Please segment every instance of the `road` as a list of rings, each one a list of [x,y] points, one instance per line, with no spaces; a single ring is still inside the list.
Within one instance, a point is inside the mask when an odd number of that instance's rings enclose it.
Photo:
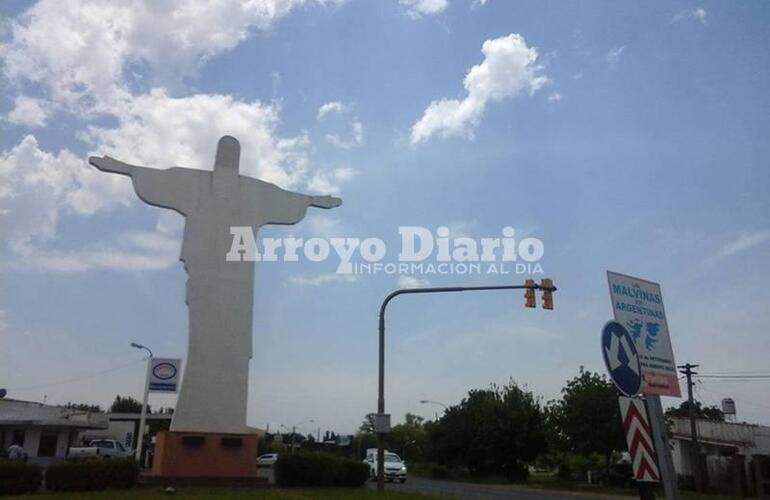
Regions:
[[[490,500],[562,500],[566,499],[585,500],[593,499],[608,500],[627,500],[631,497],[592,494],[562,491],[539,490],[517,486],[507,485],[497,485],[466,483],[427,479],[410,477],[406,484],[386,483],[386,489],[394,491],[410,491],[444,497]],[[376,483],[370,482],[369,487],[376,488]]]

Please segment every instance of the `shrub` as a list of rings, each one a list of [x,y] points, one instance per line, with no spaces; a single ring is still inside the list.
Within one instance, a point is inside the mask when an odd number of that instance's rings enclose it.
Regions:
[[[39,488],[42,480],[42,471],[40,467],[33,465],[29,465],[22,462],[12,461],[0,460],[0,495],[10,495],[36,492]]]
[[[509,481],[516,482],[526,482],[529,477],[529,469],[527,465],[522,463],[515,463],[510,466],[506,472],[506,476]]]
[[[448,479],[450,471],[449,468],[443,465],[436,464],[431,467],[430,472],[430,476],[434,479]]]
[[[46,472],[46,488],[52,491],[80,491],[110,489],[125,489],[134,486],[139,473],[138,465],[132,457],[124,459],[98,459],[79,462],[68,462],[51,465]]]
[[[369,477],[369,465],[353,460],[321,453],[305,453],[296,455],[280,455],[275,466],[277,483],[282,486],[362,486]]]
[[[582,455],[567,452],[559,454],[557,459],[558,469],[558,475],[559,479],[583,481],[587,479],[588,470],[594,467],[604,467],[600,460],[593,459]]]

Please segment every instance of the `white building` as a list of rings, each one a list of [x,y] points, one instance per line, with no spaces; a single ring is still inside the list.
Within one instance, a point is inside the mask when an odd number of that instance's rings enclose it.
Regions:
[[[28,454],[29,462],[44,465],[66,457],[69,447],[76,445],[79,432],[108,429],[108,418],[106,414],[71,409],[39,403],[9,399],[0,399],[0,448],[4,453],[12,443],[20,444]]]
[[[705,457],[706,480],[709,486],[731,494],[759,493],[758,485],[764,483],[766,494],[770,495],[770,436],[770,427],[743,423],[721,422],[697,419],[696,425],[700,454]],[[691,428],[689,418],[675,417],[672,419],[672,453],[675,469],[679,475],[693,476]]]

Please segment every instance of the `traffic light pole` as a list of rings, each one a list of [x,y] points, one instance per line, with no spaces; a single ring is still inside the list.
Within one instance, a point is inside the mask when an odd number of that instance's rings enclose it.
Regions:
[[[400,295],[413,294],[444,293],[474,291],[527,289],[525,290],[542,290],[550,294],[557,290],[550,280],[545,286],[534,283],[522,285],[484,286],[470,287],[435,287],[400,289],[389,294],[382,302],[379,313],[379,365],[378,398],[377,410],[379,415],[385,415],[384,385],[385,337],[385,311],[388,304],[391,300]],[[377,491],[384,491],[384,451],[385,433],[378,429],[377,474]],[[544,303],[550,303],[550,295],[548,300],[544,300]]]

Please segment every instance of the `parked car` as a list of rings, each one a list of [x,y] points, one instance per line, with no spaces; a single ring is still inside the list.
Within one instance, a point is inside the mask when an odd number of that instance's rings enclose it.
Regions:
[[[384,454],[384,475],[386,480],[390,482],[396,480],[403,484],[407,479],[407,469],[406,464],[397,454],[386,451]],[[377,477],[377,456],[376,451],[367,450],[367,456],[364,462],[368,464],[370,468],[370,477],[375,481]]]
[[[263,467],[273,466],[276,462],[278,458],[278,453],[269,453],[261,455],[257,459],[257,466],[265,466]]]
[[[129,457],[134,454],[133,450],[127,449],[118,441],[110,439],[99,439],[90,441],[88,446],[84,447],[73,447],[69,449],[68,456],[69,459],[103,458],[120,457]]]

